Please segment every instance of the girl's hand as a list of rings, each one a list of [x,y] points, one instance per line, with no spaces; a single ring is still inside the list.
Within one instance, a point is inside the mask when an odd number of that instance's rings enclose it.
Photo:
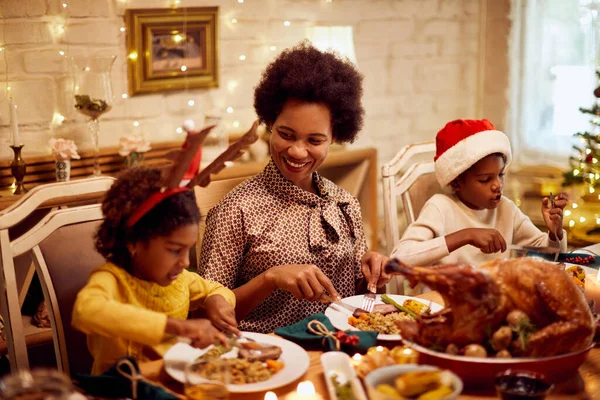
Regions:
[[[552,205],[548,197],[542,198],[542,214],[545,222],[550,232],[550,240],[562,240],[563,236],[563,211],[568,202],[568,193],[561,193],[556,195],[554,201],[554,208]]]
[[[212,325],[212,323],[207,319],[196,319],[184,320],[168,317],[165,332],[169,334],[190,339],[192,347],[205,348],[212,344],[217,344],[221,343],[224,347],[228,345],[228,340],[226,336]]]
[[[238,328],[234,307],[221,295],[212,295],[205,300],[204,304],[206,315],[211,322],[218,328],[226,332],[239,336],[241,333]]]
[[[265,279],[274,287],[290,292],[297,298],[307,300],[312,302],[317,301],[322,297],[325,292],[334,300],[339,300],[340,297],[328,277],[315,265],[303,264],[294,264],[292,265],[281,265],[270,268],[265,274]]]
[[[391,278],[391,275],[385,272],[385,266],[390,258],[374,251],[368,251],[363,256],[361,260],[361,269],[364,276],[368,283],[367,289],[374,294],[378,288],[383,286],[388,283]]]

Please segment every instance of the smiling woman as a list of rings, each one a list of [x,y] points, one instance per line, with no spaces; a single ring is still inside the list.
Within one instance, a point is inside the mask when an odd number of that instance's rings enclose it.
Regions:
[[[316,170],[326,159],[330,145],[334,142],[353,142],[362,124],[364,111],[361,103],[362,91],[362,77],[351,63],[332,53],[319,51],[307,41],[285,51],[267,67],[256,89],[254,106],[259,118],[271,132],[270,147],[272,160],[262,173],[237,187],[209,212],[200,258],[199,271],[205,278],[217,281],[234,290],[237,300],[236,312],[242,330],[268,333],[326,309],[325,299],[350,296],[365,291],[368,282],[372,290],[384,285],[390,278],[381,272],[388,258],[367,250],[359,202],[352,195],[318,174]]]

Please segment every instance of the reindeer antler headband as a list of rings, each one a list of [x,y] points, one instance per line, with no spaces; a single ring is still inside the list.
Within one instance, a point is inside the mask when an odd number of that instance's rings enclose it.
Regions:
[[[215,174],[221,171],[226,165],[226,161],[232,161],[241,156],[246,148],[258,140],[257,130],[258,122],[256,121],[249,130],[237,141],[231,145],[212,162],[207,167],[202,170],[184,186],[180,186],[182,179],[187,171],[194,156],[214,126],[209,126],[198,132],[193,132],[193,128],[184,123],[184,127],[188,132],[188,136],[181,150],[177,152],[174,163],[167,175],[166,173],[160,190],[152,194],[136,208],[127,221],[127,227],[132,227],[145,215],[158,204],[170,196],[189,190],[197,185],[204,187],[208,186],[211,180],[211,174]]]

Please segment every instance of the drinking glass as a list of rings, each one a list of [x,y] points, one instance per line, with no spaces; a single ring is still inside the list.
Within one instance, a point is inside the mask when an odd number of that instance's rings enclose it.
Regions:
[[[59,371],[44,369],[39,369],[30,371],[26,370],[3,377],[0,383],[0,398],[11,400],[67,400],[72,393],[73,388],[69,377]]]
[[[99,132],[99,126],[98,117],[111,110],[114,99],[110,75],[116,56],[99,56],[95,57],[70,57],[70,67],[73,74],[74,88],[74,106],[78,112],[90,117],[89,128],[94,148],[94,160],[93,175],[97,176],[101,175],[99,159],[99,144],[98,140]]]
[[[193,400],[225,400],[229,398],[229,393],[227,389],[227,385],[229,381],[229,368],[227,362],[221,358],[208,361],[199,360],[190,364],[185,367],[185,387],[184,392],[186,397]]]

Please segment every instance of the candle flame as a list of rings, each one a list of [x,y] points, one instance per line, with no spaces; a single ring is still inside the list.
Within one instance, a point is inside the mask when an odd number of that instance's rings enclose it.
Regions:
[[[297,387],[297,393],[300,395],[307,396],[311,396],[316,394],[316,392],[313,383],[310,381],[303,381],[305,382],[300,382]]]

